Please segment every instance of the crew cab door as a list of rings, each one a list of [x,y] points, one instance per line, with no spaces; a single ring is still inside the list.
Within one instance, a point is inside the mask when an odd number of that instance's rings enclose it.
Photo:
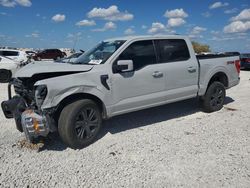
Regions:
[[[166,92],[166,101],[177,101],[181,99],[191,98],[196,96],[198,91],[198,79],[199,69],[198,62],[194,54],[189,51],[188,44],[191,49],[192,46],[190,42],[187,44],[186,40],[182,39],[164,39],[160,40],[155,40],[156,47],[158,56],[158,62],[165,65],[164,72],[166,81],[165,80]]]
[[[145,41],[140,41],[134,42],[127,47],[119,56],[113,64],[113,68],[116,64],[117,66],[117,61],[122,60],[132,60],[134,68],[133,71],[127,72],[117,72],[113,70],[111,81],[111,88],[113,104],[111,108],[113,115],[135,110],[155,104],[162,100],[161,96],[161,92],[165,90],[165,74],[163,71],[164,64],[157,64],[155,49],[154,45],[152,40],[147,40]]]

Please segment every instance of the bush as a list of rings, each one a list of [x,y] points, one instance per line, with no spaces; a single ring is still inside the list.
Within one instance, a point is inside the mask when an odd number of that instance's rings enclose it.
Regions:
[[[197,42],[195,42],[193,41],[192,43],[195,53],[199,54],[203,52],[211,52],[209,45],[201,44]]]

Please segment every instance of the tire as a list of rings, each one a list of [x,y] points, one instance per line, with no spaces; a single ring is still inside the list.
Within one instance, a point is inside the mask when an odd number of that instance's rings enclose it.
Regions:
[[[88,99],[83,99],[85,100],[80,100],[72,103],[66,106],[62,111],[59,118],[58,125],[58,131],[61,138],[64,143],[70,147],[74,149],[80,149],[85,147],[89,145],[94,142],[101,128],[102,122],[102,118],[100,110],[98,106],[93,101]]]
[[[0,69],[0,83],[6,83],[10,82],[10,81],[12,77],[12,72],[9,70],[4,69]]]
[[[37,57],[37,61],[41,61],[41,57]]]
[[[60,60],[62,58],[59,56],[54,59],[55,60]]]
[[[226,93],[225,88],[223,84],[219,82],[213,82],[208,88],[205,95],[203,97],[203,101],[202,99],[203,104],[203,108],[205,112],[212,112],[220,110],[223,106],[225,98]]]

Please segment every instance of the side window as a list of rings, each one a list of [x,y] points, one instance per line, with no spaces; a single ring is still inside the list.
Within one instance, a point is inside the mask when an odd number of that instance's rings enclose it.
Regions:
[[[18,56],[19,53],[15,51],[3,51],[2,54],[3,52],[3,56]]]
[[[162,63],[168,62],[183,61],[188,60],[190,57],[189,50],[185,41],[186,40],[180,39],[167,39],[165,40],[158,40],[156,41],[158,49],[159,57],[159,62]]]
[[[156,57],[154,49],[153,42],[150,40],[146,40],[148,41],[138,41],[133,43],[122,52],[119,57],[118,60],[133,60],[134,68],[136,70],[137,70],[147,65],[154,64],[156,63]]]

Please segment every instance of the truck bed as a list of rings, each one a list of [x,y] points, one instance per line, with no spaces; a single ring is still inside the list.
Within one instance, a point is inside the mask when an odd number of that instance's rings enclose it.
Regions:
[[[227,53],[219,54],[215,54],[201,55],[196,55],[196,56],[198,60],[201,59],[209,59],[218,58],[222,58],[236,56],[240,56],[240,53],[238,52],[225,52]]]
[[[215,55],[211,54],[207,55],[198,55],[196,56],[199,63],[200,68],[199,77],[199,95],[201,96],[205,94],[208,83],[208,82],[215,73],[221,72],[226,74],[228,83],[227,89],[238,84],[239,82],[239,75],[235,64],[237,60],[238,62],[240,53],[236,53],[232,52],[233,53],[228,53]]]

